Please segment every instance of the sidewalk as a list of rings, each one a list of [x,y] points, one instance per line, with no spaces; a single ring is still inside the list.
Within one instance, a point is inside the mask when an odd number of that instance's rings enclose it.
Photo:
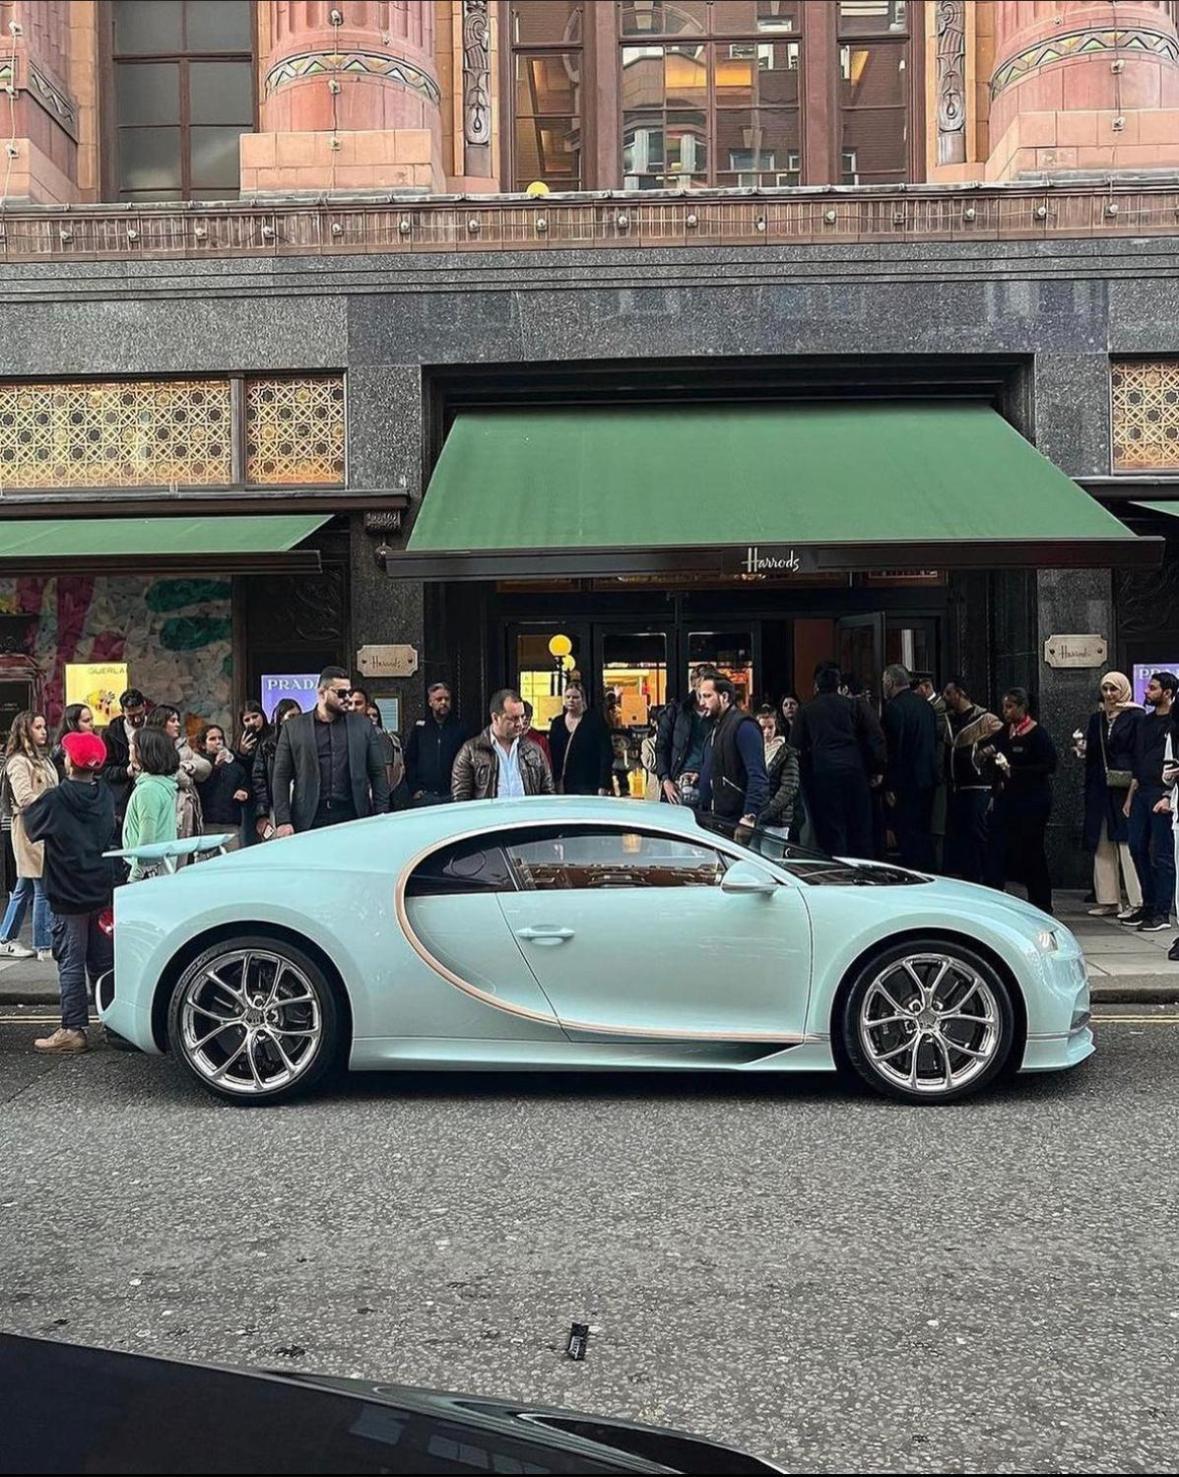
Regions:
[[[1179,963],[1168,960],[1166,952],[1179,934],[1175,927],[1146,935],[1108,918],[1089,918],[1081,892],[1056,892],[1057,914],[1061,922],[1075,933],[1086,953],[1094,1003],[1179,1003]],[[0,1006],[44,1006],[58,1001],[56,966],[31,960],[11,960],[0,957]]]

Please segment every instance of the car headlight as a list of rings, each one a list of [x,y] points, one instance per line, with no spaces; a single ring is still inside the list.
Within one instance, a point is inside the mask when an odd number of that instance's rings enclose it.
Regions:
[[[1059,936],[1054,929],[1045,929],[1036,934],[1036,946],[1043,952],[1048,953],[1058,952],[1060,945]]]

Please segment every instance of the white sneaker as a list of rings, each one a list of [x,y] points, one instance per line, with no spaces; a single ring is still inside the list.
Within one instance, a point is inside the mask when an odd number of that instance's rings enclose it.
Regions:
[[[35,951],[26,947],[16,940],[4,942],[0,940],[0,955],[22,959],[30,959],[34,957]]]
[[[52,962],[53,956],[51,948],[37,949],[36,954],[38,962]]]

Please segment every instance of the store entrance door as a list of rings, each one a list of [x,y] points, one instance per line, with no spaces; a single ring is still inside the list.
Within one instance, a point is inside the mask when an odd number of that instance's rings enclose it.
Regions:
[[[842,618],[836,622],[837,661],[844,675],[853,675],[862,685],[862,690],[878,703],[880,698],[880,686],[883,660],[885,617],[880,611]]]
[[[614,752],[613,785],[615,793],[622,797],[644,798],[647,774],[642,751],[643,741],[653,736],[656,722],[655,712],[668,700],[668,671],[674,659],[674,628],[664,625],[595,625],[595,667],[600,688],[589,696],[598,703],[611,731]]]

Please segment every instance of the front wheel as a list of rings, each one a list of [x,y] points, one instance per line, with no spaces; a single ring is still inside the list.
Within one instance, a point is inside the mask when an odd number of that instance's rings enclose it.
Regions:
[[[205,1089],[217,1097],[245,1106],[277,1103],[310,1089],[333,1066],[339,1042],[340,1014],[334,994],[320,967],[294,945],[262,936],[223,940],[204,952],[188,966],[174,988],[169,1009],[169,1046],[177,1058]]]
[[[845,1000],[840,1019],[841,1039],[848,1061],[861,1078],[880,1093],[907,1102],[944,1103],[967,1097],[996,1079],[1010,1058],[1017,1029],[1009,990],[992,965],[966,947],[937,940],[914,940],[880,953],[860,971]]]

